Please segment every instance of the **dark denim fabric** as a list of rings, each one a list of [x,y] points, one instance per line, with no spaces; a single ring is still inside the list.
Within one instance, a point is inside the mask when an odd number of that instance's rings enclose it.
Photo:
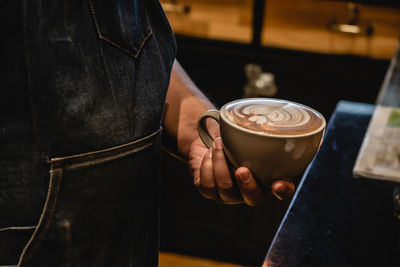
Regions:
[[[160,128],[165,98],[175,53],[175,40],[158,0],[80,0],[58,1],[47,0],[15,1],[0,1],[0,27],[4,39],[0,44],[0,61],[7,68],[1,72],[0,103],[0,265],[43,266],[156,266],[158,250],[158,208]]]

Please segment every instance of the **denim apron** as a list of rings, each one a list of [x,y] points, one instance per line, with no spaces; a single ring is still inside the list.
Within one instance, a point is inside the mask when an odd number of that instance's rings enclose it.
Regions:
[[[159,229],[159,170],[161,126],[164,104],[176,47],[174,37],[158,0],[68,0],[64,1],[44,0],[16,1],[0,2],[0,29],[4,40],[0,45],[1,65],[6,68],[1,72],[0,105],[0,266],[157,266]]]

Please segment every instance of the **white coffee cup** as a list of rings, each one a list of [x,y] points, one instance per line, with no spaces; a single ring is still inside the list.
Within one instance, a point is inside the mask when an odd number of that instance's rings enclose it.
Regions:
[[[276,179],[287,179],[293,181],[303,172],[312,160],[321,144],[326,124],[324,117],[318,112],[311,108],[301,104],[285,100],[269,98],[247,98],[233,101],[224,105],[220,110],[210,110],[204,113],[198,122],[198,132],[205,145],[210,148],[214,140],[209,133],[205,123],[207,118],[212,118],[220,124],[220,131],[226,156],[235,168],[242,166],[248,167],[256,178],[265,186],[270,186]]]

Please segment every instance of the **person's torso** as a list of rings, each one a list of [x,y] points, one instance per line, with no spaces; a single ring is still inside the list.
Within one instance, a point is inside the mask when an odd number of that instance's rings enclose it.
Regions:
[[[42,0],[0,4],[4,13],[8,12],[14,16],[3,16],[0,26],[8,36],[2,46],[2,61],[8,71],[2,73],[1,103],[0,202],[0,240],[19,240],[0,253],[0,259],[15,260],[3,264],[16,264],[15,257],[21,264],[47,266],[152,266],[157,253],[157,228],[158,188],[157,167],[160,129],[165,98],[175,51],[175,41],[158,0],[127,0],[117,1],[95,0],[54,1]],[[8,255],[17,251],[18,256]]]

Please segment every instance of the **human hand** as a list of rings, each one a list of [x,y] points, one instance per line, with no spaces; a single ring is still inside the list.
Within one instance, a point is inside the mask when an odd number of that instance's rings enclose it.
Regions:
[[[262,203],[267,194],[267,190],[259,185],[248,168],[244,167],[240,167],[234,171],[230,168],[224,153],[222,140],[218,137],[214,141],[212,148],[208,149],[199,137],[191,144],[189,152],[189,166],[196,186],[201,194],[206,198],[227,204],[234,204],[245,203],[251,206],[255,206]],[[271,186],[271,191],[278,199],[286,199],[292,196],[294,192],[294,184],[285,180],[277,180]]]

